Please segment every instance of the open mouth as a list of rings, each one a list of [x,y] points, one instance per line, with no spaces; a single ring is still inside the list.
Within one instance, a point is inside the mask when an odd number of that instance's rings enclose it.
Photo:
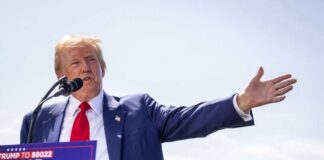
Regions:
[[[82,79],[84,81],[88,81],[92,79],[90,76],[87,76]]]

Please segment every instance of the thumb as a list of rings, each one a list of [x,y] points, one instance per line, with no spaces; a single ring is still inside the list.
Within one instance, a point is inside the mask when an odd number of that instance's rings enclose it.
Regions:
[[[256,80],[260,80],[264,73],[263,67],[259,67],[257,75],[252,79]]]

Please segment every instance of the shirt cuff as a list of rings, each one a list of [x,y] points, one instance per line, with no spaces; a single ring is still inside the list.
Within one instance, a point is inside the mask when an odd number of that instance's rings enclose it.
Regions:
[[[243,112],[239,107],[237,103],[237,98],[238,94],[235,94],[233,98],[233,104],[236,111],[239,115],[245,122],[250,121],[254,118],[251,116],[251,110],[248,111],[248,113]]]

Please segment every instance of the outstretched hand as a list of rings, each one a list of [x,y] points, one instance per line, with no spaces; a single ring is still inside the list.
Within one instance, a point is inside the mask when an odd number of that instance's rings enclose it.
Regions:
[[[264,71],[262,67],[260,67],[257,74],[249,83],[245,90],[237,96],[237,101],[238,105],[242,111],[247,112],[252,108],[261,106],[266,104],[279,102],[285,99],[285,94],[293,89],[293,84],[297,82],[297,80],[293,78],[290,74],[283,75],[270,80],[262,81],[261,82],[261,78],[263,75]]]

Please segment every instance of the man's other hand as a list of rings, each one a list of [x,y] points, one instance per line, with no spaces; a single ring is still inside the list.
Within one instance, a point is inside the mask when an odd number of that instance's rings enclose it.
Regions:
[[[246,113],[252,108],[261,106],[266,104],[279,102],[284,100],[285,98],[285,94],[293,89],[293,84],[297,82],[297,80],[293,78],[290,74],[286,74],[275,78],[270,80],[262,81],[261,82],[261,78],[263,75],[264,71],[262,67],[260,67],[257,74],[249,83],[243,92],[240,93],[237,97],[237,102],[240,109]]]

